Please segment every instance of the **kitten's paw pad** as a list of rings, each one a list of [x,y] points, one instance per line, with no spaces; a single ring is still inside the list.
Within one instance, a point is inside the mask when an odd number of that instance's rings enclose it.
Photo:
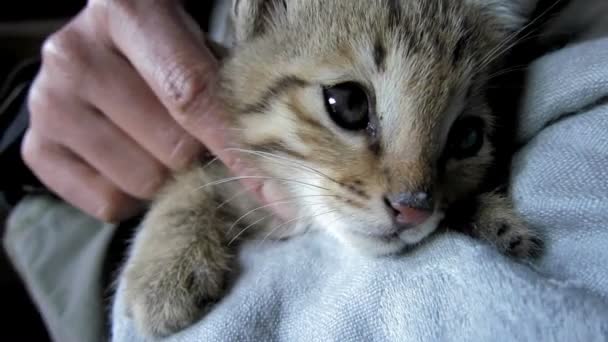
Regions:
[[[517,217],[513,216],[505,220],[499,220],[488,225],[491,227],[490,232],[495,232],[494,236],[485,237],[495,244],[498,249],[503,253],[518,258],[535,258],[541,255],[543,248],[543,241],[532,231]]]
[[[508,242],[507,248],[505,249],[505,253],[511,256],[519,258],[535,258],[539,257],[542,253],[543,247],[543,243],[541,239],[536,236],[532,235],[528,233],[525,233],[521,235],[514,235]]]
[[[492,193],[481,195],[479,201],[482,205],[479,208],[473,223],[475,228],[474,230],[476,235],[492,244],[502,253],[518,258],[537,258],[542,254],[543,248],[543,242],[535,232],[528,227],[518,214],[514,211],[510,202],[506,197]]]
[[[178,267],[171,270],[141,273],[130,272],[127,276],[125,287],[127,312],[133,320],[138,331],[143,335],[157,337],[164,337],[180,331],[195,322],[216,302],[220,299],[223,293],[225,272],[221,270],[200,272],[194,271],[188,272],[182,268]]]

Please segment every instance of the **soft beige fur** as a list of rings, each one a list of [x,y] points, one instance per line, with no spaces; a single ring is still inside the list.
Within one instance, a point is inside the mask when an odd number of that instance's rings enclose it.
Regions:
[[[230,176],[217,164],[198,166],[176,177],[155,202],[136,237],[123,273],[128,311],[143,334],[163,336],[186,327],[201,316],[208,305],[220,299],[231,264],[231,241],[244,230],[263,237],[286,237],[310,229],[324,230],[357,252],[380,255],[398,252],[405,246],[419,243],[443,222],[450,226],[449,207],[474,197],[478,206],[468,221],[470,233],[496,246],[502,252],[520,257],[530,256],[540,248],[540,242],[512,210],[508,197],[493,193],[479,194],[487,168],[493,161],[493,147],[487,138],[493,134],[493,116],[483,97],[486,77],[500,65],[500,53],[509,34],[522,25],[527,9],[522,0],[289,0],[242,0],[233,2],[237,44],[222,69],[223,93],[238,139],[232,152],[250,160],[283,189],[287,201],[299,211],[296,219],[277,225],[269,212],[247,200],[234,181],[220,181]],[[335,125],[325,111],[321,87],[347,81],[356,81],[370,90],[377,122],[372,133],[346,131]],[[396,229],[382,197],[389,192],[415,191],[420,188],[431,189],[436,204],[431,219],[419,226],[391,235]],[[485,142],[478,154],[463,160],[447,159],[444,165],[440,163],[450,129],[459,116],[480,116],[485,123]]]

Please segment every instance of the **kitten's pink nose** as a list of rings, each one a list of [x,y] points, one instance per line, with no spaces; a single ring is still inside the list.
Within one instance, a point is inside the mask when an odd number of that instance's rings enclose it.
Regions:
[[[427,220],[432,215],[433,209],[433,201],[430,195],[426,192],[403,192],[405,193],[392,194],[385,196],[385,202],[395,217],[395,222],[399,225],[411,227],[421,224]]]

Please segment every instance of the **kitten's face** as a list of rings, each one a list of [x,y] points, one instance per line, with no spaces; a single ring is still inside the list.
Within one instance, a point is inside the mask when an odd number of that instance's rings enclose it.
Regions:
[[[244,129],[241,142],[244,148],[261,153],[252,155],[261,168],[277,179],[300,210],[299,218],[331,233],[346,244],[372,254],[393,253],[408,244],[415,244],[435,230],[449,204],[475,192],[492,160],[492,147],[488,138],[492,133],[492,119],[484,99],[483,88],[489,69],[487,58],[504,34],[498,21],[472,5],[457,1],[374,1],[360,0],[294,1],[250,9],[273,1],[241,0],[241,11],[267,16],[260,22],[248,18],[240,32],[242,43],[224,69],[226,95],[238,122]]]

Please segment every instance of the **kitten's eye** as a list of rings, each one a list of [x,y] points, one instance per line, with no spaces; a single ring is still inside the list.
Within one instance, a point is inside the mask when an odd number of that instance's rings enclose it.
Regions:
[[[369,119],[369,105],[367,95],[364,89],[359,84],[352,82],[347,82],[337,85],[323,88],[323,92],[326,109],[334,122],[339,126],[348,130],[362,130],[368,127]]]
[[[484,139],[484,125],[483,120],[477,117],[468,117],[466,118],[460,119],[454,124],[450,133],[448,142],[450,150],[450,157],[458,159],[462,159],[476,155],[483,145]]]

